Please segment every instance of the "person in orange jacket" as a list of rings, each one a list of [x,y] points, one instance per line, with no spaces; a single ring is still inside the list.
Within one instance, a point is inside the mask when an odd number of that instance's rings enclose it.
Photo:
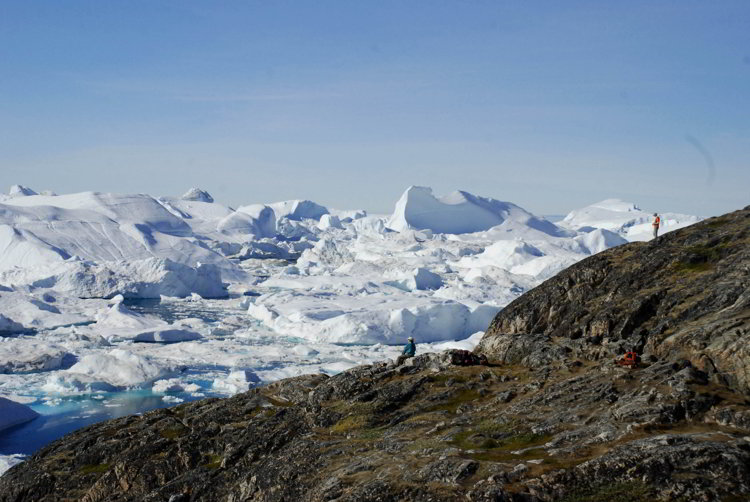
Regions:
[[[653,231],[653,236],[654,240],[656,240],[658,236],[658,232],[660,227],[660,223],[661,223],[659,215],[656,213],[654,213],[654,219],[652,223]]]

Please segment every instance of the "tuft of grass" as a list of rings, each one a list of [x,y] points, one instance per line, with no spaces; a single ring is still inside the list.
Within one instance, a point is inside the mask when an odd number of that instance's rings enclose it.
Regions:
[[[577,489],[560,499],[560,502],[650,502],[654,500],[654,490],[649,486],[642,482],[636,481],[626,481],[628,482],[610,483],[605,483],[582,489]]]
[[[86,464],[79,469],[82,474],[103,473],[108,471],[110,467],[110,464]]]

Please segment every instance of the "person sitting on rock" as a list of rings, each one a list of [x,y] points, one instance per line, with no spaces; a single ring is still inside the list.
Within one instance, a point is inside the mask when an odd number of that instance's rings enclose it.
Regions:
[[[404,348],[401,355],[397,358],[396,365],[401,365],[405,360],[414,356],[416,352],[416,346],[414,340],[414,338],[410,336],[407,343]]]

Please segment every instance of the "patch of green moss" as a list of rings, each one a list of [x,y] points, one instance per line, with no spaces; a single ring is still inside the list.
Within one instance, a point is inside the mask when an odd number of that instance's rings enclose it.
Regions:
[[[382,438],[384,434],[384,430],[380,428],[371,428],[360,431],[357,435],[357,439],[368,440],[376,440]]]
[[[718,243],[712,246],[704,245],[691,246],[684,250],[688,258],[680,261],[675,264],[675,268],[677,272],[686,273],[698,273],[712,270],[717,262],[723,257],[728,245],[724,243]]]
[[[106,472],[110,469],[110,464],[87,464],[80,468],[80,472],[83,474],[102,473]]]
[[[650,502],[654,500],[654,490],[649,486],[644,483],[637,481],[628,481],[630,482],[610,483],[605,483],[589,488],[575,490],[561,499],[560,502]]]
[[[677,272],[686,273],[697,273],[706,272],[711,270],[715,267],[712,263],[704,262],[694,263],[682,262],[678,262],[676,266]]]
[[[456,409],[463,404],[478,400],[481,396],[476,390],[470,389],[464,389],[459,391],[450,398],[445,401],[427,408],[427,411],[448,411],[455,414]]]
[[[527,450],[517,454],[512,452],[512,450],[501,448],[495,448],[486,450],[475,451],[470,454],[471,458],[478,461],[497,462],[519,462],[529,460],[538,460],[544,456],[544,451],[540,449],[534,448]]]
[[[220,455],[215,454],[211,454],[207,456],[209,460],[203,466],[203,467],[214,470],[219,468],[221,466],[222,458]]]
[[[409,445],[409,450],[414,451],[420,451],[428,449],[445,449],[445,443],[437,439],[414,439]]]
[[[267,418],[270,418],[276,415],[276,410],[272,407],[265,407],[267,408],[263,408],[262,415]]]
[[[339,434],[345,434],[355,430],[361,429],[367,426],[368,422],[367,418],[362,415],[348,415],[340,420],[330,428],[331,432]]]
[[[525,460],[539,457],[543,452],[535,447],[540,446],[549,441],[551,436],[547,434],[537,434],[529,431],[519,430],[515,424],[490,421],[484,421],[473,427],[456,434],[450,444],[463,450],[473,450],[472,457],[476,460],[498,461],[519,460]],[[521,453],[513,453],[517,450],[527,450]]]
[[[514,435],[502,441],[500,447],[510,450],[513,450],[535,446],[539,446],[546,443],[550,439],[551,435],[531,433],[520,434]]]
[[[179,425],[168,427],[163,429],[158,432],[163,438],[168,439],[175,440],[186,435],[189,429]]]
[[[713,228],[720,227],[725,225],[730,222],[730,220],[725,218],[717,218],[709,221],[704,224],[707,226]]]
[[[452,374],[452,373],[445,372],[436,374],[430,376],[430,381],[443,385],[447,382],[458,383],[465,383],[470,379],[463,375]]]
[[[480,449],[490,449],[497,448],[500,444],[495,438],[486,436],[480,433],[475,428],[460,432],[456,435],[451,442],[451,444],[465,450]]]

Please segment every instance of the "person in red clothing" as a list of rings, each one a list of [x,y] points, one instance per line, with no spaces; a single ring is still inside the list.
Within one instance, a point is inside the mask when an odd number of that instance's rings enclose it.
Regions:
[[[654,212],[654,219],[652,223],[654,240],[656,240],[658,236],[658,232],[660,227],[660,218],[658,214]]]

